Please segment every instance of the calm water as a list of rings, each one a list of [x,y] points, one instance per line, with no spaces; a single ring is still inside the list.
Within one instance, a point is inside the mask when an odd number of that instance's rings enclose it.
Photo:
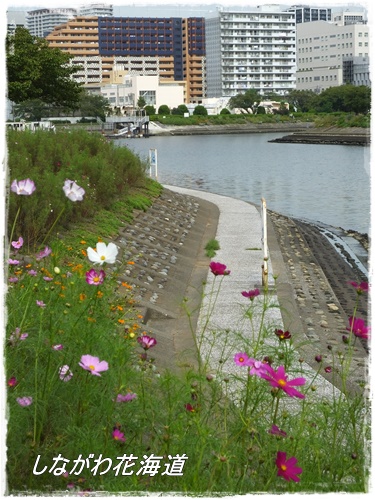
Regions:
[[[165,184],[206,191],[242,199],[259,205],[262,197],[266,199],[268,208],[283,214],[325,223],[332,226],[369,233],[370,215],[370,147],[290,144],[268,143],[269,140],[286,134],[273,134],[248,134],[157,137],[115,140],[115,145],[128,147],[143,158],[148,158],[149,148],[156,148],[158,160],[158,181]]]

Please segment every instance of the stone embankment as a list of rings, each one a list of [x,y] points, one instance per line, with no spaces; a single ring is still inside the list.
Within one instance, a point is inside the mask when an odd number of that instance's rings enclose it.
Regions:
[[[150,135],[167,136],[196,135],[242,134],[257,133],[287,133],[288,135],[269,141],[273,142],[287,143],[322,144],[357,145],[370,145],[370,129],[356,127],[346,128],[329,127],[325,128],[318,128],[312,123],[307,122],[263,123],[253,123],[212,125],[206,124],[196,125],[180,126],[164,125],[150,122]]]
[[[308,144],[330,144],[364,146],[370,145],[370,133],[369,129],[357,128],[340,128],[330,127],[325,129],[315,128],[312,130],[306,130],[302,132],[299,131],[292,134],[271,140],[269,142],[281,143]]]

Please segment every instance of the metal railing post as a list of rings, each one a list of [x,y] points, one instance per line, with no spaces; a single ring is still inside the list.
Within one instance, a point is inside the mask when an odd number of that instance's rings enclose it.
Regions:
[[[262,285],[264,288],[268,288],[268,260],[269,258],[268,253],[267,230],[267,214],[266,201],[263,197],[261,200],[261,208],[262,230],[262,235],[263,253],[262,276]]]

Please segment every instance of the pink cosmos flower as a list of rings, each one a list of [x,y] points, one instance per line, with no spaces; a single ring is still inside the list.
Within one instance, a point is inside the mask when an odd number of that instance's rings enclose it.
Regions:
[[[137,338],[137,340],[140,344],[143,349],[146,350],[147,350],[156,345],[157,343],[156,339],[147,335],[143,335],[143,336]]]
[[[248,366],[248,363],[250,359],[248,355],[245,353],[236,353],[234,357],[234,362],[239,366]]]
[[[368,292],[369,290],[369,285],[367,282],[363,282],[359,283],[352,281],[348,282],[350,284],[354,287],[355,287],[358,294],[362,294],[364,292]]]
[[[89,355],[83,355],[80,360],[79,364],[82,368],[91,372],[91,374],[98,376],[101,376],[99,372],[106,371],[108,370],[108,363],[105,361],[99,361],[99,359],[100,358]]]
[[[63,365],[63,366],[59,368],[59,377],[62,381],[66,382],[70,380],[73,376],[73,374],[68,365]]]
[[[46,276],[45,277],[44,275],[43,280],[48,282],[53,280],[53,278]]]
[[[119,394],[117,395],[116,402],[128,402],[133,400],[137,398],[137,395],[138,394],[129,392],[125,395]]]
[[[32,403],[33,402],[33,398],[31,397],[26,397],[28,396],[19,398],[21,397],[16,398],[17,403],[21,406],[24,407],[30,406]]]
[[[33,270],[29,270],[28,273],[28,274],[32,276],[36,276],[37,275],[37,271]]]
[[[12,377],[7,381],[7,385],[10,387],[15,387],[18,383],[18,382],[16,378],[17,377]]]
[[[52,250],[47,245],[44,250],[40,251],[36,256],[36,258],[38,261],[46,257],[52,253]]]
[[[287,433],[279,428],[279,427],[274,424],[273,424],[271,428],[271,429],[268,430],[268,433],[282,437],[286,437],[287,435]]]
[[[296,466],[298,460],[294,457],[290,457],[288,460],[285,452],[277,452],[277,457],[275,462],[277,467],[278,467],[278,471],[277,475],[283,477],[287,481],[292,480],[299,483],[300,479],[297,475],[303,472],[302,468]]]
[[[251,290],[247,292],[248,291],[244,291],[240,293],[245,297],[248,298],[252,301],[254,300],[254,298],[260,294],[260,292],[258,288]]]
[[[17,283],[19,281],[17,277],[16,277],[10,276],[12,277],[9,277],[8,281],[12,283]]]
[[[11,185],[11,190],[17,194],[18,195],[30,195],[35,191],[36,187],[34,182],[28,178],[28,179],[17,181],[18,180],[14,180]]]
[[[55,344],[57,345],[53,345],[52,348],[54,350],[58,351],[63,349],[63,345],[61,344]]]
[[[350,317],[349,320],[349,325],[350,326],[345,329],[351,332],[356,336],[365,339],[369,339],[370,335],[370,327],[365,326],[365,322],[362,318],[358,318]]]
[[[15,259],[8,259],[8,264],[11,265],[17,265],[21,262]]]
[[[21,331],[19,327],[17,327],[14,332],[13,331],[9,338],[10,343],[13,345],[18,341],[20,341],[24,340],[28,337],[28,333],[22,333],[21,335]]]
[[[76,184],[76,182],[68,179],[64,182],[63,190],[65,194],[70,200],[74,202],[78,201],[82,201],[85,193],[85,190],[81,187]]]
[[[124,442],[126,441],[126,439],[124,435],[119,429],[115,428],[112,433],[112,436],[114,440]]]
[[[250,366],[249,374],[251,375],[255,375],[262,378],[262,374],[264,373],[266,369],[266,365],[268,366],[266,363],[250,358],[248,365],[249,366]]]
[[[218,262],[211,262],[209,267],[210,267],[211,272],[216,276],[222,275],[222,276],[231,274],[229,270],[227,270],[227,266]]]
[[[287,376],[285,373],[285,368],[281,365],[276,371],[270,366],[264,363],[264,369],[260,376],[269,382],[271,386],[281,389],[288,395],[291,397],[297,397],[303,399],[305,398],[305,395],[297,391],[293,386],[299,386],[304,385],[306,381],[305,378],[300,377],[289,381]]]
[[[22,247],[24,241],[22,237],[21,237],[16,241],[12,241],[11,244],[14,248],[18,249]]]
[[[42,308],[46,307],[46,304],[42,301],[36,300],[36,302],[37,306]]]
[[[88,284],[97,286],[102,284],[106,275],[104,271],[102,270],[98,273],[93,269],[89,270],[91,271],[86,272],[86,281]]]

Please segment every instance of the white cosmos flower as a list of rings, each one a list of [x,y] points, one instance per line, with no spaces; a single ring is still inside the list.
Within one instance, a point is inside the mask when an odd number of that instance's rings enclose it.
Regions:
[[[74,202],[77,201],[82,201],[85,193],[85,190],[81,187],[76,184],[76,182],[68,179],[66,179],[63,188],[65,194],[70,200]]]
[[[107,245],[103,242],[98,242],[96,246],[96,250],[90,247],[87,248],[87,255],[89,260],[100,265],[107,263],[111,264],[115,263],[116,258],[118,251],[117,246],[112,242]]]

